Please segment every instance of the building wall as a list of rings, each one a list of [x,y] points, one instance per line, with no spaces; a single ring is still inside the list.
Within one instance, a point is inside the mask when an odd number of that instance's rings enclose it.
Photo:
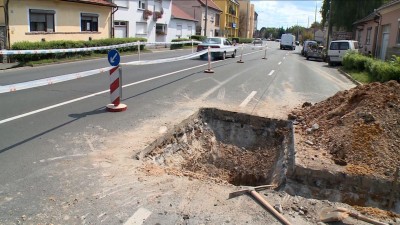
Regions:
[[[372,54],[370,55],[374,55],[375,51],[376,36],[377,28],[378,24],[372,20],[364,24],[362,30],[358,29],[357,31],[355,40],[359,41],[360,46],[361,44],[360,53],[367,55]],[[371,29],[370,41],[371,42],[367,43],[367,37],[368,29]]]
[[[222,11],[221,18],[221,29],[223,32],[223,36],[226,37],[236,37],[238,36],[239,24],[239,5],[235,3],[234,4],[234,0],[219,0],[215,2]],[[233,15],[229,11],[229,5],[232,5],[235,12]]]
[[[139,0],[133,0],[129,1],[123,0],[114,0],[115,4],[119,5],[119,8],[119,10],[115,13],[114,18],[115,21],[128,21],[128,37],[141,37],[146,38],[148,42],[163,41],[167,40],[167,35],[156,35],[156,24],[164,24],[166,28],[170,21],[171,17],[171,0],[165,0],[161,1],[153,0],[144,1],[146,5],[145,9],[152,11],[154,16],[154,11],[159,11],[163,8],[163,13],[162,17],[156,21],[153,20],[153,16],[150,16],[146,21],[143,17],[143,13],[145,10],[139,8]],[[137,23],[145,23],[146,29],[146,33],[139,33],[137,27]],[[126,6],[124,7],[120,7],[121,6]]]
[[[249,22],[250,24],[248,32],[248,37],[246,38],[252,38],[255,24],[253,23],[255,22],[254,19],[254,14],[255,10],[254,8],[254,4],[250,4],[249,20],[250,20]]]
[[[179,38],[188,38],[192,35],[195,35],[195,22],[193,21],[184,20],[180,19],[171,19],[169,24],[168,25],[168,31],[166,40],[167,42],[171,42],[171,40]],[[181,35],[178,30],[178,28],[179,24],[182,28]]]
[[[5,20],[4,7],[3,9],[4,5],[4,0],[0,0],[0,7],[1,5],[0,12],[0,26],[5,26]]]
[[[111,7],[86,4],[60,1],[56,0],[42,1],[44,0],[12,0],[9,4],[10,44],[23,41],[40,41],[44,38],[46,41],[61,40],[88,40],[90,36],[93,39],[109,38],[111,35]],[[54,18],[55,32],[30,32],[29,13],[29,9],[37,9],[54,10],[55,12]],[[80,13],[89,13],[98,14],[98,32],[81,32],[81,17]]]

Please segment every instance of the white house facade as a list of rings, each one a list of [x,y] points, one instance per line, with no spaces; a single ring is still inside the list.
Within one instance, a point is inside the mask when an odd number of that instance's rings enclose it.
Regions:
[[[196,24],[197,20],[196,20],[191,16],[186,13],[180,8],[178,4],[174,4],[174,1],[172,4],[172,14],[170,22],[168,25],[167,39],[167,43],[174,39],[183,38],[191,38],[189,37],[196,34]]]
[[[112,0],[118,6],[118,10],[114,14],[114,38],[129,37],[140,37],[147,38],[147,42],[165,42],[167,39],[167,32],[169,22],[170,24],[171,14],[172,0]]]

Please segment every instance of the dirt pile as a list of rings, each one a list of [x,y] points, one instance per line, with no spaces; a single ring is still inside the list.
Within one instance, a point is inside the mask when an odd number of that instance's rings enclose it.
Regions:
[[[346,166],[346,170],[350,173],[357,174],[365,174],[383,177],[391,177],[395,171],[396,167],[400,166],[400,84],[394,80],[386,83],[373,83],[356,87],[352,89],[340,92],[324,101],[315,104],[305,103],[300,109],[296,109],[289,115],[289,119],[295,119],[294,124],[296,124],[296,132],[307,139],[309,146],[323,151],[325,150],[329,152],[333,161],[339,165]]]

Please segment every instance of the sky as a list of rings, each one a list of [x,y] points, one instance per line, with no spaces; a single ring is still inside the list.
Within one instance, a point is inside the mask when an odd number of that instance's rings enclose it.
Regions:
[[[322,0],[256,0],[251,0],[251,3],[254,4],[255,10],[258,14],[258,19],[257,30],[261,29],[263,27],[281,27],[285,28],[293,26],[298,23],[299,26],[308,27],[314,22],[315,18],[315,9],[317,4],[317,12],[316,21],[321,23],[321,16],[319,12],[322,4]]]

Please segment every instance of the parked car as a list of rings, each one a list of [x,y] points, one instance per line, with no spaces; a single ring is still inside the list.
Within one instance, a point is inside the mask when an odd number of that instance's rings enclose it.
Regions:
[[[322,59],[320,60],[325,61],[326,55],[325,56],[325,51],[324,47],[314,43],[309,43],[308,46],[306,54],[306,59],[309,60],[310,58],[317,59]]]
[[[298,47],[300,43],[301,42],[297,41],[295,43]]]
[[[276,42],[280,42],[280,39],[275,39]]]
[[[219,48],[222,50],[219,52],[212,52],[211,54],[212,58],[220,58],[224,61],[227,55],[233,57],[231,58],[235,58],[236,54],[236,49],[233,45],[228,39],[220,37],[213,37],[211,38],[206,38],[202,43],[197,46],[197,51],[201,51],[206,49],[210,46],[212,48]],[[203,59],[207,57],[207,54],[200,55],[200,59]]]
[[[287,33],[289,34],[282,34],[280,44],[280,49],[286,49],[295,50],[295,39],[296,39],[294,35]]]
[[[260,38],[256,38],[253,40],[253,44],[255,45],[257,44],[261,44],[262,46],[263,42]]]
[[[351,40],[337,40],[330,42],[330,43],[327,56],[328,64],[331,66],[337,63],[341,63],[346,52],[351,51],[359,51],[359,46],[357,41]]]
[[[306,53],[308,49],[308,45],[309,43],[316,44],[318,43],[315,41],[307,40],[305,41],[304,41],[303,45],[303,49],[301,50],[301,54],[306,57],[307,57],[306,54]]]

